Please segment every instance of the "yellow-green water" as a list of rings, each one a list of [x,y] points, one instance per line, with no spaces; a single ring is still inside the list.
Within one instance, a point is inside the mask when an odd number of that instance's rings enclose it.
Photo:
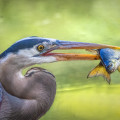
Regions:
[[[62,40],[78,41],[85,42],[99,43],[120,46],[120,0],[0,0],[0,52],[2,52],[6,49],[12,44],[16,41],[22,38],[30,36],[37,36],[50,38],[54,38]],[[120,79],[120,73],[117,71],[111,75],[112,79],[111,85],[108,85],[106,81],[101,77],[96,78],[88,79],[86,77],[90,70],[96,66],[100,61],[73,61],[71,62],[62,62],[46,64],[40,66],[47,69],[53,73],[56,77],[57,85],[57,91],[55,100],[53,105],[44,117],[41,118],[41,120],[120,120]],[[80,53],[80,50],[75,51]],[[69,52],[75,52],[74,50]]]

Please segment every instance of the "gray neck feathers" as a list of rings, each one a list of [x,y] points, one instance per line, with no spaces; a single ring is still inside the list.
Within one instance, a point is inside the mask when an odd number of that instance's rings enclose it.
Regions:
[[[45,70],[40,68],[33,68],[28,71],[24,77],[21,73],[21,70],[26,67],[35,64],[30,61],[29,60],[27,65],[26,63],[27,61],[23,59],[24,60],[19,60],[21,59],[13,56],[15,58],[10,58],[0,64],[0,78],[2,85],[7,92],[11,95],[20,100],[24,100],[24,106],[23,106],[23,102],[20,102],[20,106],[22,106],[23,111],[28,110],[31,105],[32,107],[31,113],[32,112],[36,112],[38,117],[43,116],[41,115],[45,114],[52,104],[53,103],[56,91],[56,84],[54,76]],[[12,101],[14,101],[13,99]]]

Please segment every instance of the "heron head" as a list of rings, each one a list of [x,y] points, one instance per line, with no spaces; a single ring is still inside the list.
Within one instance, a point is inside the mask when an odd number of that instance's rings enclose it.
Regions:
[[[59,61],[72,60],[90,60],[99,59],[99,56],[95,55],[91,55],[87,54],[85,55],[70,53],[53,53],[52,51],[59,49],[61,50],[62,49],[99,49],[109,47],[105,45],[89,43],[79,42],[74,42],[58,40],[54,39],[46,38],[37,37],[33,36],[35,37],[28,37],[20,40],[15,43],[1,54],[0,57],[1,58],[6,60],[6,58],[9,58],[14,55],[15,56],[20,59],[22,59],[23,58],[27,65],[28,60],[33,61],[34,64],[39,64],[39,63]],[[113,46],[109,46],[110,47],[115,47]],[[15,60],[14,58],[13,61]],[[20,62],[19,60],[18,62]]]
[[[53,42],[51,42],[55,40],[43,38],[37,37],[35,37],[31,36],[33,37],[28,37],[20,40],[15,43],[6,50],[0,55],[1,58],[4,58],[11,54],[17,55],[19,56],[32,57],[36,57],[41,55],[47,51],[53,46]]]

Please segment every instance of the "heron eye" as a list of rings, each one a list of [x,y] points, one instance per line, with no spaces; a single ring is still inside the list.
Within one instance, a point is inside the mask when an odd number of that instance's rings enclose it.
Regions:
[[[44,48],[44,46],[43,45],[39,45],[37,48],[38,51],[42,51]]]

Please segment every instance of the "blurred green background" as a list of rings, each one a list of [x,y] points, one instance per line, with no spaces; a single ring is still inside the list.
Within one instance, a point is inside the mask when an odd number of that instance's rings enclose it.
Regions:
[[[16,41],[22,38],[30,36],[38,36],[42,37],[53,38],[62,40],[77,41],[115,45],[120,46],[120,0],[0,0],[0,52],[2,52],[6,49]],[[117,71],[111,75],[112,79],[111,85],[108,85],[106,81],[102,77],[98,77],[90,79],[87,79],[86,77],[90,70],[96,66],[100,61],[73,61],[71,62],[62,62],[46,64],[40,66],[47,69],[53,73],[56,77],[57,85],[57,91],[55,100],[53,105],[44,117],[41,118],[41,120],[120,120],[120,79],[119,81],[120,73]],[[82,53],[78,50],[76,51],[69,51],[72,52],[77,52]]]

